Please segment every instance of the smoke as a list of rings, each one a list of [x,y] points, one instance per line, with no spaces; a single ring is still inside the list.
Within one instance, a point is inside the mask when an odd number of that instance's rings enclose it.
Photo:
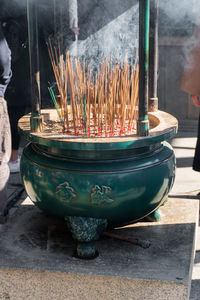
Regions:
[[[200,3],[195,0],[189,0],[191,1],[185,0],[178,1],[176,0],[172,0],[168,1],[160,0],[159,6],[161,10],[163,10],[170,19],[176,23],[183,22],[184,22],[184,19],[188,19],[194,22],[197,16],[198,9],[200,8]]]
[[[200,25],[199,11],[200,9],[200,0],[189,0],[191,1],[185,0],[180,1],[174,0],[166,1],[160,0],[159,3],[160,16],[159,17],[159,31],[161,36],[176,37],[187,37],[192,36],[195,25]]]
[[[62,37],[65,47],[71,49],[71,54],[85,56],[94,63],[102,60],[104,56],[112,54],[113,58],[121,61],[126,54],[130,57],[134,55],[135,50],[138,46],[138,17],[139,13],[138,6],[139,0],[72,0],[28,0],[31,3],[35,2],[38,6],[38,18],[41,31],[47,40],[49,35],[55,35],[55,29],[58,30],[57,36]],[[198,15],[200,8],[200,0],[159,0],[159,33],[161,37],[191,37],[196,23],[200,25],[200,19]],[[2,0],[0,16],[2,15],[15,18],[21,14],[26,14],[27,0]],[[75,43],[74,35],[72,26],[80,28],[77,42]]]
[[[134,58],[138,44],[138,31],[139,17],[138,0],[124,0],[123,2],[120,0],[114,0],[110,1],[104,0],[95,1],[93,0],[77,1],[77,8],[78,14],[76,14],[76,0],[67,0],[60,2],[56,1],[57,18],[60,22],[56,39],[58,36],[61,38],[64,50],[68,50],[72,56],[77,56],[81,59],[85,56],[89,65],[93,68],[102,63],[105,56],[109,57],[112,56],[113,62],[120,62],[124,60],[126,55],[130,59]],[[77,39],[74,38],[74,34],[68,29],[72,29],[72,23],[81,28]]]
[[[184,19],[190,20],[193,22],[199,22],[198,13],[200,6],[200,0],[180,0],[182,1],[174,0],[160,0],[159,5],[160,9],[167,15],[169,19],[176,23],[184,22]],[[81,10],[78,14],[87,13],[88,9],[93,7],[103,5],[106,9],[108,6],[112,8],[114,15],[116,11],[120,11],[123,7],[130,8],[138,1],[126,0],[121,3],[117,0],[99,0],[101,1],[93,0],[94,1],[88,0],[82,1],[78,0],[78,5]],[[1,0],[1,10],[7,11],[10,10],[9,14],[15,13],[15,11],[19,13],[25,10],[27,5],[27,0]],[[66,8],[67,3],[71,0],[28,0],[29,3],[36,2],[40,9],[48,11],[52,5],[56,3]],[[106,13],[106,11],[103,12]]]
[[[92,34],[104,26],[103,20],[109,15],[107,19],[110,22],[132,8],[140,0],[122,0],[124,1],[116,0],[83,0],[77,0],[78,14],[78,21],[75,16],[75,23],[79,22],[80,28],[80,40],[86,39],[89,33]],[[160,0],[159,3],[160,12],[159,25],[159,29],[162,34],[171,35],[181,34],[183,31],[191,33],[193,24],[200,24],[200,19],[198,15],[200,8],[200,0]],[[54,7],[58,7],[63,12],[65,21],[64,28],[65,32],[69,31],[65,28],[74,21],[72,19],[69,15],[70,14],[69,3],[76,3],[73,0],[1,0],[1,5],[0,18],[2,19],[16,17],[26,13],[27,1],[30,3],[36,3],[39,11],[39,24],[45,24],[52,23],[53,11]],[[86,28],[90,25],[90,29]]]
[[[200,43],[199,39],[200,38],[196,36],[195,32],[198,26],[200,26],[200,20],[199,16],[200,6],[200,0],[189,0],[191,1],[185,0],[180,1],[174,0],[166,1],[160,0],[159,6],[160,10],[159,23],[159,36],[170,39],[171,37],[178,38],[183,38],[181,49],[179,46],[179,51],[181,51],[179,59],[182,66],[184,66],[187,59],[187,63],[190,64],[190,51]]]
[[[123,13],[113,20],[110,14],[104,15],[104,19],[103,24],[105,24],[102,28],[95,22],[93,22],[98,15],[96,10],[94,18],[90,19],[91,27],[96,24],[97,30],[94,30],[94,33],[88,35],[87,39],[78,41],[78,46],[74,42],[70,48],[71,55],[75,52],[80,57],[86,56],[87,60],[91,67],[101,64],[104,60],[105,55],[108,59],[111,55],[113,62],[120,62],[124,61],[125,57],[131,59],[135,56],[136,50],[138,47],[138,4],[136,4],[128,10]],[[72,48],[76,45],[76,51]],[[100,22],[102,23],[102,18]]]
[[[139,12],[138,5],[140,0],[77,0],[77,7],[78,15],[76,18],[75,8],[69,9],[69,0],[28,0],[31,3],[37,3],[38,7],[38,17],[41,37],[47,40],[50,35],[54,37],[57,30],[56,38],[61,37],[63,41],[63,47],[73,55],[81,58],[85,56],[88,64],[95,69],[97,65],[103,62],[105,54],[108,58],[111,54],[113,61],[123,61],[126,55],[134,60],[135,53],[138,46],[138,22]],[[200,0],[159,0],[159,37],[169,38],[173,37],[177,38],[181,37],[191,38],[196,24],[200,26],[199,10],[200,12]],[[27,0],[4,0],[0,0],[1,4],[0,17],[1,20],[26,16]],[[49,66],[48,55],[45,41],[43,46],[40,45],[41,65],[42,74],[45,82],[44,86],[46,87],[46,77],[49,72]],[[80,29],[77,42],[74,38],[74,35],[70,27],[77,24]],[[190,47],[197,41],[193,38],[186,46],[183,54],[187,55]],[[177,68],[174,63],[173,68]],[[48,79],[50,82],[53,78]]]

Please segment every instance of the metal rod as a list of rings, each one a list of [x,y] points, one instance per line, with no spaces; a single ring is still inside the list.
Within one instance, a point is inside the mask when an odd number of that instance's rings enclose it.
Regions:
[[[137,130],[137,134],[140,136],[147,136],[149,133],[148,109],[148,89],[149,67],[149,31],[150,9],[150,0],[140,0],[139,3],[139,116]]]
[[[150,3],[150,26],[149,57],[149,111],[156,111],[158,108],[157,86],[158,76],[158,14],[159,0],[151,0]]]
[[[145,249],[150,247],[151,243],[149,240],[143,240],[132,238],[131,238],[124,236],[120,235],[122,234],[118,234],[111,232],[103,232],[103,235],[108,237],[124,241],[140,246]]]
[[[32,112],[31,123],[31,130],[34,131],[41,131],[41,122],[39,117],[40,117],[41,98],[40,89],[40,78],[39,57],[38,34],[37,11],[37,4],[33,1],[27,0],[27,15],[28,29],[29,49],[30,71],[30,80]]]

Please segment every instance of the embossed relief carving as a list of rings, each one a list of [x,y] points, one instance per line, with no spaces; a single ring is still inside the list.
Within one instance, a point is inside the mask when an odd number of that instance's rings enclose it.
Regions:
[[[74,190],[70,185],[68,182],[65,182],[57,186],[56,191],[56,198],[60,201],[64,203],[68,203],[72,202],[73,199],[76,198],[76,194]]]
[[[96,205],[101,206],[105,204],[110,204],[115,201],[114,200],[110,198],[110,193],[111,195],[112,189],[110,187],[106,186],[101,186],[95,185],[92,189],[91,198],[91,202]]]
[[[113,203],[114,201],[111,197],[112,190],[110,187],[106,186],[100,186],[96,185],[92,188],[90,196],[92,204],[94,204],[98,206],[102,206],[104,205]],[[69,182],[65,182],[57,186],[56,191],[56,198],[60,201],[67,204],[73,201],[76,197],[77,196],[73,188],[73,187],[70,186]]]

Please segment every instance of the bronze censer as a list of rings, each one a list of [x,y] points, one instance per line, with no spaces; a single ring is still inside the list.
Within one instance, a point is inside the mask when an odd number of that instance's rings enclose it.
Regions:
[[[50,109],[41,109],[40,100],[40,75],[38,44],[38,25],[37,18],[40,6],[28,0],[29,47],[30,57],[32,112],[19,120],[19,129],[30,142],[24,150],[21,161],[21,174],[27,192],[33,203],[46,213],[64,219],[77,242],[77,255],[82,258],[95,258],[96,252],[94,242],[108,226],[114,227],[135,222],[147,216],[158,217],[158,209],[166,199],[175,179],[175,158],[173,149],[166,141],[177,133],[177,119],[165,112],[158,110],[157,85],[157,21],[158,1],[154,0],[126,1],[118,8],[109,21],[104,18],[101,24],[95,28],[92,26],[85,27],[81,14],[88,10],[75,0],[70,0],[69,5],[69,20],[74,38],[71,45],[63,33],[56,41],[52,37],[47,40],[48,53],[55,80],[54,86],[49,87],[49,94],[54,107]],[[91,26],[92,20],[98,21],[97,15],[92,19],[91,13],[96,11],[90,2],[91,8],[88,20]],[[79,40],[82,28],[87,28],[89,34],[83,40]],[[65,19],[66,15],[62,16],[63,8],[54,13],[58,20]],[[121,46],[109,42],[111,36],[123,41]],[[108,13],[112,1],[103,1]],[[82,25],[78,28],[78,16]],[[138,26],[133,25],[134,17]],[[58,30],[55,22],[54,31]],[[126,27],[130,31],[123,32]]]

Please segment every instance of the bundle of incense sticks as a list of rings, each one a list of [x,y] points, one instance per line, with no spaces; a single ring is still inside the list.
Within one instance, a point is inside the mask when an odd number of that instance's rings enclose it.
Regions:
[[[63,133],[70,134],[76,136],[99,137],[118,136],[134,134],[136,131],[136,121],[138,117],[138,102],[139,72],[138,59],[136,58],[134,64],[130,66],[127,60],[122,64],[112,64],[112,59],[108,62],[106,56],[103,63],[98,67],[97,71],[94,75],[88,65],[87,67],[84,59],[82,65],[78,59],[72,59],[67,51],[65,55],[61,55],[60,48],[53,48],[51,43],[48,44],[49,53],[56,81],[59,95],[54,96],[52,88],[50,93],[55,106],[59,114],[60,121],[63,128]]]

